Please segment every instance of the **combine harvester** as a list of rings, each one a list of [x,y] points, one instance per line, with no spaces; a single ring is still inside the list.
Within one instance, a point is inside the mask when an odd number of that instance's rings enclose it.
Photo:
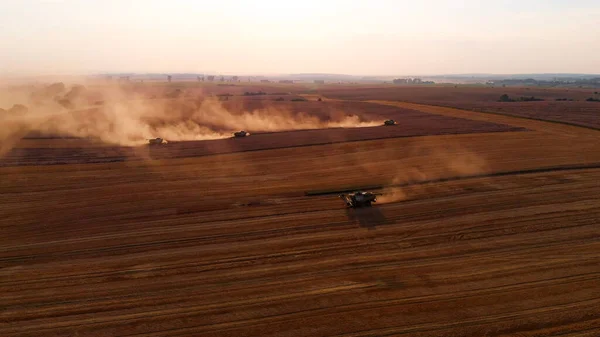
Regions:
[[[149,139],[149,145],[151,146],[162,145],[166,145],[167,143],[167,141],[161,138],[155,138],[153,139]]]
[[[233,134],[235,138],[239,138],[248,136],[251,134],[243,130],[242,131],[236,132]]]
[[[384,123],[385,127],[386,126],[396,125],[396,122],[394,120],[390,119],[391,120],[386,120]]]
[[[373,202],[376,202],[376,194],[369,192],[363,192],[359,191],[351,194],[342,194],[338,196],[345,202],[348,207],[355,208],[366,207],[370,207]]]

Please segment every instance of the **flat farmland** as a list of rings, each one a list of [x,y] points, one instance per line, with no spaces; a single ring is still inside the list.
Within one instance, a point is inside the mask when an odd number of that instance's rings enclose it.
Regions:
[[[600,102],[513,102],[503,103],[499,102],[493,103],[472,103],[459,102],[453,103],[438,104],[457,108],[483,112],[499,113],[514,116],[544,120],[571,124],[593,128],[600,129]]]
[[[525,87],[484,87],[457,85],[458,86],[444,85],[399,86],[391,85],[355,86],[331,85],[318,89],[318,93],[324,96],[338,99],[363,101],[370,100],[394,100],[418,103],[431,104],[439,102],[496,102],[501,95],[505,94],[515,98],[532,96],[551,101],[560,98],[573,99],[577,101],[581,101],[593,96],[597,89],[569,88],[547,88]]]
[[[102,145],[83,139],[36,139],[32,137],[20,141],[16,146],[0,159],[0,166],[46,164],[95,163],[142,159],[147,158],[157,159],[200,156],[235,152],[252,151],[269,148],[280,148],[388,138],[433,135],[518,131],[527,130],[520,127],[420,112],[415,110],[391,106],[360,102],[355,103],[341,102],[294,102],[232,101],[222,107],[232,112],[233,123],[239,123],[237,126],[251,132],[251,136],[243,139],[225,139],[201,141],[177,141],[161,147],[151,147],[145,146],[129,147]],[[243,127],[255,125],[265,128],[292,128],[313,127],[315,119],[318,123],[332,123],[333,128],[282,132],[260,132]],[[266,117],[261,117],[258,123],[251,120],[247,126],[244,119],[235,119],[235,115],[243,115],[244,111],[260,111],[267,108]],[[276,116],[280,113],[289,117],[284,126],[279,123],[264,126],[264,120],[270,120],[271,115]],[[391,126],[382,126],[384,119],[396,119],[399,125]],[[358,121],[345,121],[346,116],[358,116]],[[362,122],[366,125],[380,125],[372,126],[351,127],[353,124]],[[189,114],[177,117],[193,119],[193,115]],[[346,124],[350,127],[335,127]],[[281,117],[273,118],[281,121]]]
[[[600,103],[584,101],[591,97],[600,98],[594,89],[534,88],[502,88],[442,87],[428,86],[426,87],[410,87],[334,88],[326,89],[321,92],[324,96],[336,99],[368,101],[372,100],[387,101],[399,101],[422,104],[444,106],[481,112],[498,113],[521,117],[573,124],[593,128],[600,128]],[[514,99],[533,96],[545,100],[533,102],[497,102],[503,93]],[[556,101],[556,99],[568,99],[574,101]]]
[[[216,140],[240,144],[254,140],[265,148],[273,134],[278,139],[301,139],[302,146],[198,156],[191,155],[206,142],[185,142],[169,144],[191,153],[180,158],[138,155],[139,160],[105,163],[14,166],[0,167],[0,293],[0,336],[395,336],[596,336],[600,322],[600,228],[600,132],[578,127],[435,106],[384,100],[372,103],[374,112],[397,111],[435,117],[467,123],[486,123],[512,128],[503,132],[435,134],[335,142],[335,129],[263,133],[240,139]],[[380,196],[376,207],[349,210],[337,196],[341,189],[371,186]],[[62,149],[77,148],[77,140],[22,140],[20,149],[42,148],[35,142],[53,141]],[[328,144],[308,144],[319,132],[331,133]],[[372,127],[379,132],[403,127],[400,114],[397,127]],[[311,196],[306,193],[319,190],[331,193]]]

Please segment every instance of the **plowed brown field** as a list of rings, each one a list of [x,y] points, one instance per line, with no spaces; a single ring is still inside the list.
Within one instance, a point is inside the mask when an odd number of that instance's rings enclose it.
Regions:
[[[0,167],[0,336],[515,336],[597,336],[600,329],[600,132],[566,125],[408,103],[377,102],[430,114],[531,130],[527,131],[390,138],[223,154],[202,157],[153,159],[108,163]],[[378,192],[394,198],[368,209],[350,210],[338,199],[335,191],[348,186],[385,186]],[[330,195],[306,196],[305,191],[332,190]],[[54,140],[69,149],[72,140]],[[31,143],[20,148],[37,148]]]
[[[442,103],[437,105],[443,105],[463,109],[485,112],[505,114],[515,116],[566,123],[593,128],[600,129],[600,103],[596,102],[535,102],[485,103],[470,103],[459,102],[448,104]]]
[[[332,86],[322,87],[318,92],[324,96],[346,100],[356,100],[360,101],[373,100],[394,100],[428,104],[433,104],[439,102],[497,102],[501,95],[506,94],[514,98],[534,96],[549,101],[553,101],[558,98],[566,98],[581,101],[593,96],[597,89],[569,88],[510,87],[502,87],[450,86],[427,85],[413,86],[377,85],[369,86]]]
[[[591,97],[599,98],[595,89],[535,88],[519,88],[511,87],[507,88],[447,87],[425,86],[416,87],[398,86],[375,86],[371,88],[351,87],[329,87],[320,92],[327,97],[335,99],[354,100],[376,100],[399,101],[472,110],[480,112],[487,112],[566,123],[600,129],[600,103],[585,101]],[[532,102],[497,102],[502,94],[506,94],[515,99],[532,96],[545,100]],[[556,101],[556,99],[569,99],[574,101]]]

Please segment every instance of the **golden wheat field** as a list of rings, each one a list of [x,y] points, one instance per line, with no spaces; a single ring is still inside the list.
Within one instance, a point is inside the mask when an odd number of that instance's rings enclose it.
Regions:
[[[33,108],[26,114],[4,112],[4,122],[19,128],[14,132],[3,131],[0,166],[0,336],[574,336],[598,336],[600,314],[600,131],[564,124],[429,105],[424,101],[376,100],[350,101],[328,93],[338,89],[325,86],[322,94],[299,86],[236,89],[226,103],[216,100],[207,89],[187,95],[154,102],[150,94],[127,101],[129,105],[105,111],[97,101],[123,95],[112,91],[110,95],[72,98],[81,109],[57,110],[43,116]],[[367,189],[380,195],[373,207],[350,209],[337,197],[342,191]],[[269,94],[259,103],[235,95],[251,90],[265,90]],[[168,144],[151,148],[144,140],[169,132]],[[249,130],[250,137],[231,138],[231,131]],[[382,126],[385,119],[394,119],[398,125]],[[151,95],[169,95],[170,87]]]

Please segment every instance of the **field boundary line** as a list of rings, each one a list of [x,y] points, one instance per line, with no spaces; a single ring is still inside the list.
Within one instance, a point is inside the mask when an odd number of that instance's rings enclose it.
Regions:
[[[549,123],[567,126],[577,128],[581,128],[594,131],[600,131],[600,128],[582,125],[570,122],[561,121],[529,117],[505,113],[486,111],[479,111],[466,108],[459,108],[448,105],[418,103],[407,101],[370,100],[359,101],[362,102],[378,104],[398,106],[395,104],[407,104],[415,106],[419,106],[424,108],[429,107],[433,107],[456,110],[460,112],[464,112],[478,114],[487,114],[511,119],[510,118],[532,121],[542,123]],[[417,110],[426,113],[437,114],[439,113]],[[494,123],[503,124],[503,122],[499,122],[493,121]],[[456,117],[459,118],[469,119],[467,117]],[[412,107],[411,109],[416,109],[416,107]],[[537,131],[545,131],[543,130],[534,130]]]
[[[572,164],[542,167],[530,169],[507,171],[470,175],[458,176],[420,181],[412,181],[399,184],[385,185],[381,185],[351,189],[345,187],[340,189],[309,191],[304,192],[305,196],[312,196],[329,195],[355,191],[358,190],[377,190],[392,187],[404,187],[436,183],[456,181],[471,179],[517,175],[522,175],[553,172],[566,171],[573,171],[591,169],[600,169],[600,163],[591,163],[587,164]]]

